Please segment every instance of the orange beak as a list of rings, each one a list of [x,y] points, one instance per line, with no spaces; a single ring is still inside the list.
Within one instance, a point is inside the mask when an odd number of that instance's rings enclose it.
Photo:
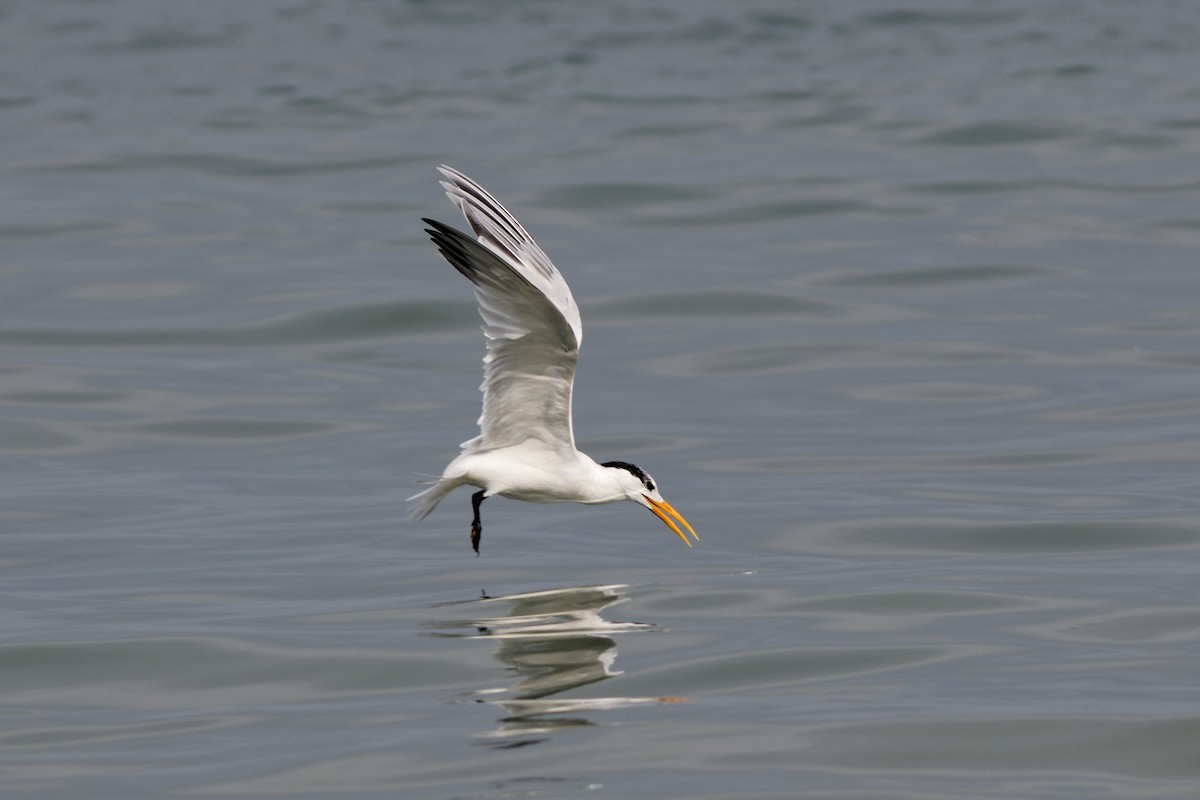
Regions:
[[[680,523],[698,542],[698,536],[683,516],[678,512],[666,501],[656,501],[648,496],[642,495],[648,503],[651,511],[663,522],[686,544],[691,548],[692,544],[676,523]]]

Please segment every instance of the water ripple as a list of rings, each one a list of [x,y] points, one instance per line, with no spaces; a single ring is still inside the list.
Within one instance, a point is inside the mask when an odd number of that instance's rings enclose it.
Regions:
[[[174,170],[227,177],[236,177],[249,179],[384,170],[408,164],[416,159],[412,156],[402,156],[335,160],[327,159],[293,159],[188,153],[174,153],[162,154],[140,153],[135,155],[117,155],[101,158],[31,162],[13,166],[17,171],[33,173],[92,173]]]
[[[347,341],[423,334],[470,327],[475,315],[467,302],[419,301],[366,304],[296,313],[265,322],[221,329],[93,330],[72,330],[61,328],[0,330],[0,344],[30,347],[81,347],[152,348],[175,347],[264,347]]]
[[[1188,547],[1200,546],[1200,522],[1195,519],[1116,521],[1100,518],[1086,521],[1007,523],[956,522],[946,520],[861,522],[828,526],[803,544],[840,551],[863,549],[876,553],[930,552],[951,553],[1058,553],[1067,552],[1094,553],[1106,551]]]

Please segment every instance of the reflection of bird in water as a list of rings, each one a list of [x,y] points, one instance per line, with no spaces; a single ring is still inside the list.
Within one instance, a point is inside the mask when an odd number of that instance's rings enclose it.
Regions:
[[[614,668],[618,650],[613,636],[619,633],[658,630],[653,624],[612,622],[603,618],[601,611],[624,600],[620,585],[554,589],[483,599],[474,603],[511,603],[507,613],[484,616],[452,623],[453,627],[474,629],[475,635],[499,640],[496,658],[510,667],[521,679],[511,687],[479,690],[477,699],[490,701],[506,710],[499,729],[482,736],[503,747],[521,746],[543,740],[522,738],[568,728],[593,724],[584,713],[650,703],[679,702],[679,698],[639,697],[575,698],[552,697],[566,691],[623,674]]]
[[[471,544],[478,554],[481,535],[480,503],[493,495],[540,503],[570,501],[591,504],[628,500],[648,508],[690,547],[690,542],[677,523],[697,537],[689,523],[663,498],[650,475],[633,464],[617,461],[599,464],[575,448],[571,414],[573,380],[582,337],[581,319],[567,283],[539,246],[514,217],[482,187],[458,171],[442,165],[446,195],[461,209],[477,239],[439,222],[427,219],[428,231],[444,258],[473,283],[487,343],[480,435],[462,445],[462,450],[430,488],[410,498],[412,519],[421,520],[452,490],[464,484],[480,487],[472,496]]]

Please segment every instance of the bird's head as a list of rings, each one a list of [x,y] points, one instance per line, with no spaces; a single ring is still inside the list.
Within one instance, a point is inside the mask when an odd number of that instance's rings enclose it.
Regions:
[[[669,527],[690,548],[691,542],[676,523],[681,524],[698,542],[698,537],[690,525],[662,496],[653,478],[646,472],[635,465],[626,462],[614,461],[600,464],[613,473],[612,476],[624,493],[625,499],[646,507]]]

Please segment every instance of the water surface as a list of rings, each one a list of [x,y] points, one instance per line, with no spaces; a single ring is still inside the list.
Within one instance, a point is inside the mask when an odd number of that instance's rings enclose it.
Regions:
[[[769,798],[1193,798],[1200,783],[1198,389],[1200,202],[1197,19],[1187,3],[841,3],[827,9],[778,2],[659,4],[213,2],[195,5],[121,1],[14,5],[0,10],[0,251],[0,763],[6,797]],[[579,446],[601,460],[630,460],[650,470],[702,537],[692,551],[640,509],[488,503],[482,557],[468,548],[469,494],[453,495],[419,527],[403,521],[403,500],[473,435],[482,344],[469,286],[435,255],[418,217],[460,224],[436,185],[439,162],[476,176],[520,216],[571,281],[587,328],[575,410]]]

